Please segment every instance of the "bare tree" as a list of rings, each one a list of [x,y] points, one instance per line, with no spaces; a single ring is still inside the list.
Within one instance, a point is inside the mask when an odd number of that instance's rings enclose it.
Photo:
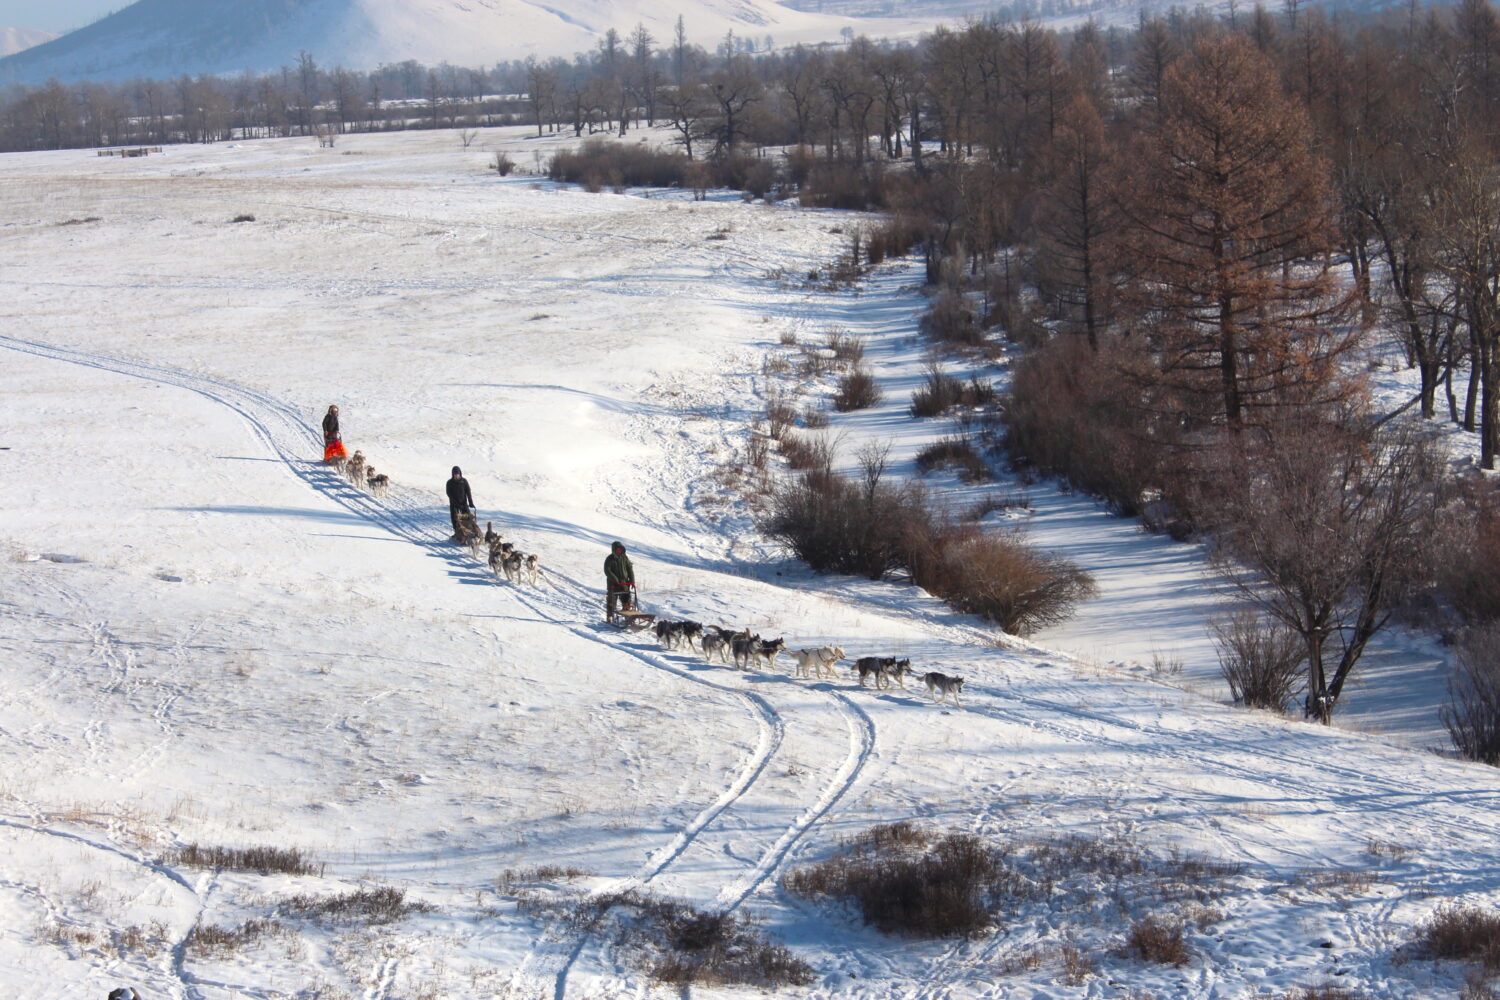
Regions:
[[[1211,564],[1234,588],[1238,598],[1301,636],[1308,670],[1305,710],[1309,717],[1328,722],[1344,686],[1371,639],[1387,625],[1396,606],[1430,576],[1430,537],[1437,517],[1440,462],[1427,429],[1413,420],[1388,423],[1374,430],[1357,430],[1348,422],[1284,428],[1275,440],[1227,452],[1202,505],[1216,516]]]

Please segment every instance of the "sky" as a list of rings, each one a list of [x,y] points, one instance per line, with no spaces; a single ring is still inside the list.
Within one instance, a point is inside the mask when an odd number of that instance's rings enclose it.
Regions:
[[[111,12],[129,5],[132,0],[0,0],[0,27],[14,27],[38,29],[58,34],[83,26]]]

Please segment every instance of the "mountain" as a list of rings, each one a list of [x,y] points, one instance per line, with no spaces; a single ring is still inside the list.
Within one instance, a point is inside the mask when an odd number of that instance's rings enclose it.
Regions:
[[[34,29],[11,27],[0,27],[0,57],[11,55],[42,44],[58,37],[48,32]]]
[[[140,75],[168,77],[186,73],[232,74],[244,70],[264,71],[295,63],[299,52],[310,52],[320,65],[365,68],[411,59],[430,64],[485,65],[512,58],[566,56],[591,48],[610,27],[625,34],[644,23],[662,46],[670,40],[679,14],[692,41],[712,47],[729,31],[761,42],[770,35],[778,46],[801,41],[836,40],[847,26],[871,35],[912,33],[929,25],[912,19],[863,19],[794,10],[772,0],[518,0],[141,0],[91,25],[0,61],[0,81],[34,84],[56,77],[62,80],[118,80]]]

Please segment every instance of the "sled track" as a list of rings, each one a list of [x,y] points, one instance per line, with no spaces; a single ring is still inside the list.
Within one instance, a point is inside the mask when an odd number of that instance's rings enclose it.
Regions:
[[[236,412],[292,475],[352,512],[413,543],[443,552],[448,547],[446,531],[432,525],[419,491],[406,487],[392,487],[384,503],[344,482],[325,467],[302,456],[319,448],[322,441],[294,407],[269,395],[210,376],[197,375],[154,364],[61,348],[0,334],[0,346],[23,353],[186,389]],[[536,596],[514,587],[511,594],[540,617],[594,643],[627,653],[649,666],[741,699],[757,722],[759,739],[729,786],[644,863],[639,871],[599,892],[617,891],[647,885],[677,860],[721,814],[741,798],[763,774],[780,748],[786,723],[767,699],[756,693],[702,678],[655,653],[601,637],[563,613],[592,609],[592,596],[580,582],[551,570],[548,577],[564,581],[573,592],[570,608],[550,608]],[[781,868],[798,842],[846,796],[875,752],[875,726],[867,713],[841,692],[827,691],[845,721],[850,749],[828,785],[764,853],[749,872],[721,890],[717,901],[726,909],[734,911]],[[580,940],[557,975],[555,996],[566,996],[568,974],[587,939]]]

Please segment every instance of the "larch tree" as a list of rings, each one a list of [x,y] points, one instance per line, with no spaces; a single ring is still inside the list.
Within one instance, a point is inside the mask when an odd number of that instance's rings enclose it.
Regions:
[[[1040,207],[1038,268],[1041,284],[1062,308],[1069,328],[1084,333],[1091,349],[1098,351],[1101,332],[1109,326],[1118,258],[1113,252],[1120,217],[1111,188],[1113,152],[1097,110],[1086,92],[1080,92],[1062,111],[1055,132],[1050,166],[1052,175]]]
[[[1130,223],[1128,252],[1137,275],[1131,289],[1140,328],[1150,339],[1159,379],[1168,386],[1186,426],[1223,426],[1236,433],[1248,426],[1275,422],[1286,407],[1333,402],[1354,390],[1338,360],[1358,341],[1358,329],[1351,321],[1352,292],[1338,288],[1332,256],[1336,233],[1325,163],[1311,153],[1304,110],[1287,98],[1269,61],[1241,36],[1221,35],[1204,39],[1163,75],[1158,122],[1138,148],[1123,209]]]

